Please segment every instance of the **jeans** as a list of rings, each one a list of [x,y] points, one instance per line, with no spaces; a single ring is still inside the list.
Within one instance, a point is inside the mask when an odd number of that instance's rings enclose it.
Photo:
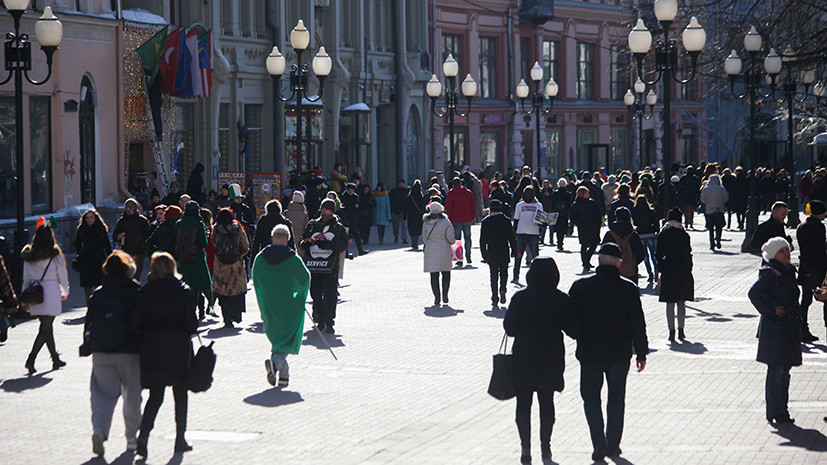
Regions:
[[[678,323],[677,327],[682,330],[685,326],[685,320],[686,308],[685,301],[678,302],[667,302],[666,307],[666,316],[668,328],[671,332],[675,330],[675,325],[674,321],[675,317],[675,307],[677,304],[677,315]]]
[[[631,362],[626,361],[625,363],[600,365],[581,362],[580,390],[587,422],[589,427],[591,439],[594,449],[606,448],[610,450],[619,448],[622,435],[624,418],[626,381]],[[601,391],[603,384],[604,374],[608,385],[607,418],[605,430],[601,403]]]
[[[149,388],[150,394],[144,409],[143,417],[141,421],[140,436],[145,439],[148,439],[149,433],[154,427],[154,423],[158,412],[163,402],[166,386]],[[175,406],[176,435],[179,441],[184,439],[187,423],[188,393],[187,387],[183,385],[177,385],[172,387]]]
[[[271,358],[272,363],[274,368],[278,373],[278,379],[289,379],[289,365],[287,359],[288,354],[276,352],[273,352]]]
[[[404,219],[402,214],[393,213],[391,218],[394,238],[394,242],[397,242],[400,236],[400,228],[401,230],[401,238],[403,243],[407,242],[407,238],[408,234],[407,229],[407,221]]]
[[[492,295],[491,299],[494,304],[499,303],[499,298],[498,294],[505,294],[507,285],[508,263],[498,264],[493,264],[489,263],[490,278],[490,282]]]
[[[329,327],[333,327],[335,317],[338,298],[338,270],[334,270],[330,273],[311,273],[310,292],[313,302],[312,306],[313,310],[312,317],[314,322],[323,324]]]
[[[658,273],[658,267],[656,257],[657,236],[654,234],[644,234],[640,236],[643,246],[645,254],[644,262],[646,267],[647,272],[650,278],[653,276],[653,269],[656,274]]]
[[[533,390],[523,388],[517,390],[516,399],[516,422],[520,439],[521,445],[524,449],[530,447],[530,438],[531,428],[530,424],[531,416],[531,410],[534,392]],[[537,395],[540,409],[540,441],[541,445],[548,445],[551,437],[553,425],[555,421],[554,396],[554,390],[550,389],[547,390],[537,391]]]
[[[460,240],[462,235],[464,235],[464,242],[463,246],[465,254],[466,259],[470,264],[471,258],[471,248],[472,244],[471,239],[471,223],[453,223],[454,232],[455,240]]]
[[[521,263],[523,255],[527,248],[532,255],[532,259],[539,256],[539,235],[521,234],[516,234],[517,251],[517,257],[515,258],[514,273],[514,279],[519,279]],[[530,263],[527,259],[527,264],[531,264]]]
[[[782,418],[789,417],[788,407],[790,376],[790,367],[775,365],[768,365],[767,372],[765,389],[766,407],[766,416],[768,420],[779,417]]]
[[[580,250],[582,266],[585,268],[591,268],[590,261],[597,249],[598,243],[594,241],[594,243],[581,244],[581,252]]]
[[[93,432],[101,434],[104,439],[108,439],[110,429],[116,405],[119,398],[123,396],[123,413],[125,428],[125,435],[128,440],[136,438],[141,422],[141,397],[140,362],[138,354],[97,352],[92,354],[92,373],[90,383],[90,392]]]

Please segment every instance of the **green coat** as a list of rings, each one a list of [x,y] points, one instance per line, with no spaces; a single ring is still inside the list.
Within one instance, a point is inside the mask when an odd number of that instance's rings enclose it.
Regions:
[[[305,307],[310,281],[310,274],[303,262],[290,247],[272,245],[265,248],[255,257],[252,268],[254,287],[262,318],[264,331],[272,345],[272,353],[298,354],[303,338]]]
[[[176,245],[179,229],[190,230],[197,227],[201,229],[196,235],[196,245],[198,251],[195,260],[190,263],[184,263],[178,262],[178,271],[182,276],[182,280],[187,283],[192,290],[196,292],[208,292],[212,287],[212,282],[207,263],[205,249],[207,245],[207,239],[205,227],[199,216],[188,215],[177,221],[175,228]]]

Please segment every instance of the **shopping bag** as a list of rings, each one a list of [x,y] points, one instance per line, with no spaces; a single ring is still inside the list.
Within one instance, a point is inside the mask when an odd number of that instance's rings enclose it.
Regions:
[[[463,261],[463,254],[462,243],[460,240],[456,240],[454,244],[451,246],[452,252],[452,261]]]
[[[488,388],[488,393],[493,397],[500,400],[506,400],[515,397],[516,393],[513,385],[512,370],[512,355],[506,353],[507,349],[507,334],[504,334],[499,353],[493,356],[493,369]]]
[[[185,379],[185,384],[188,389],[193,392],[203,392],[208,390],[211,386],[213,379],[213,374],[216,362],[216,355],[213,349],[214,341],[206,346],[201,343],[200,335],[198,335],[199,342],[201,346],[192,360]]]

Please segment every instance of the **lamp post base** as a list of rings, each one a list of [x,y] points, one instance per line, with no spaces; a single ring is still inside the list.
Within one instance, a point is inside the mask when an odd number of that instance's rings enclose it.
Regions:
[[[758,199],[757,196],[750,196],[748,200],[748,207],[745,214],[746,218],[746,225],[744,241],[741,246],[741,253],[748,253],[753,251],[750,243],[757,229],[759,213],[759,208],[757,204]]]
[[[22,248],[28,243],[28,233],[26,229],[19,229],[14,231],[14,248],[11,255],[11,263],[7,264],[8,269],[13,287],[18,294],[22,291],[23,277],[23,261],[21,255]]]

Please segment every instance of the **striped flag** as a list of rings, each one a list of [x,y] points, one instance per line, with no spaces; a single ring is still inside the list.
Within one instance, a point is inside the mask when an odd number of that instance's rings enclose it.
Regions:
[[[188,83],[191,87],[191,95],[188,96],[197,98],[203,96],[202,84],[200,67],[200,63],[198,51],[198,44],[197,29],[193,27],[190,31],[187,32],[185,41],[188,54],[190,56],[189,65],[189,78],[190,82]]]
[[[211,30],[208,30],[198,36],[198,56],[200,75],[202,94],[203,97],[211,97]]]

